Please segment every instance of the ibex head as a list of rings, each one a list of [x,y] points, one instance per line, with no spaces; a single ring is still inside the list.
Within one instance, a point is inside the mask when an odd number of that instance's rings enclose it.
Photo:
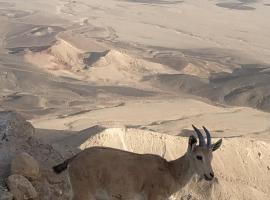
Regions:
[[[216,150],[220,147],[222,143],[222,139],[218,140],[216,143],[212,144],[211,141],[211,136],[209,131],[204,127],[203,128],[206,134],[207,142],[205,142],[205,139],[203,135],[198,128],[197,128],[193,125],[192,125],[198,137],[199,141],[199,145],[197,145],[197,140],[195,136],[191,135],[189,138],[188,150],[187,154],[190,160],[190,161],[194,168],[196,173],[202,178],[203,178],[208,181],[211,181],[214,177],[214,173],[211,165],[212,159],[213,157],[212,152]]]

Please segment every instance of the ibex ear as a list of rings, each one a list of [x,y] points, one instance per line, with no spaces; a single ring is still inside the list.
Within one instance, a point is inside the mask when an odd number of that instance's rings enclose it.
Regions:
[[[214,151],[218,149],[218,147],[219,149],[222,143],[222,139],[219,140],[215,143],[211,145],[212,151]]]
[[[192,134],[189,138],[188,148],[188,152],[192,152],[192,151],[196,145],[197,141],[196,137],[193,135]]]

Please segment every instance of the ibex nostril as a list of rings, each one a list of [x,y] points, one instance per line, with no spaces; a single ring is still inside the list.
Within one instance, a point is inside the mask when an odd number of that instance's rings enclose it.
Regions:
[[[210,175],[213,179],[214,176],[214,173],[210,173]]]

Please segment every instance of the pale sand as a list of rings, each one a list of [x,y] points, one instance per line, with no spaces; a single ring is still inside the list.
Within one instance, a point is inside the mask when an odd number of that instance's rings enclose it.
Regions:
[[[211,105],[200,101],[187,98],[177,98],[169,97],[171,100],[165,99],[147,99],[139,101],[130,101],[119,107],[108,108],[97,110],[93,110],[86,113],[69,116],[62,118],[54,117],[35,119],[31,121],[35,127],[43,129],[68,130],[72,130],[79,131],[95,125],[112,126],[138,126],[157,130],[166,133],[175,135],[179,134],[185,129],[191,129],[191,124],[195,124],[199,126],[206,125],[212,130],[217,132],[219,136],[224,137],[247,135],[252,135],[259,138],[262,133],[264,139],[269,140],[269,122],[270,114],[249,108],[224,108]]]

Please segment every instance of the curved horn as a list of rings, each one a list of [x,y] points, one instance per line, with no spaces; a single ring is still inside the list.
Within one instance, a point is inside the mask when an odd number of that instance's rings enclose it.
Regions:
[[[197,134],[199,139],[199,146],[205,146],[205,140],[203,135],[198,128],[196,128],[193,124],[192,126],[193,128]]]
[[[203,126],[203,128],[206,134],[207,140],[207,147],[210,148],[211,148],[211,136],[209,131]]]

